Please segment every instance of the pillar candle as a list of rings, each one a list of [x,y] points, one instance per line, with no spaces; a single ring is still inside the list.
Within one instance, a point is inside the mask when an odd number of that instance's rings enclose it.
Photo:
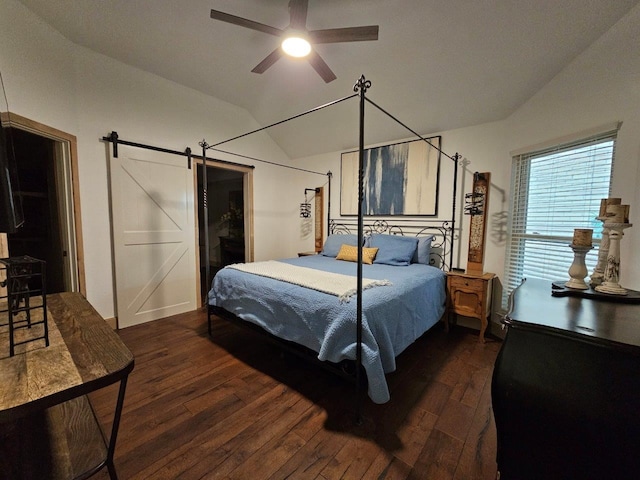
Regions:
[[[628,217],[629,205],[608,205],[606,211],[606,223],[628,223]]]
[[[604,217],[606,214],[606,200],[608,199],[601,199],[600,207],[599,212],[599,217]]]
[[[574,229],[574,233],[573,240],[572,244],[578,246],[592,246],[592,239],[593,229]]]
[[[599,214],[600,217],[604,217],[607,215],[606,210],[607,206],[612,205],[620,205],[621,203],[621,198],[617,198],[611,197],[612,198],[601,199],[600,209]]]

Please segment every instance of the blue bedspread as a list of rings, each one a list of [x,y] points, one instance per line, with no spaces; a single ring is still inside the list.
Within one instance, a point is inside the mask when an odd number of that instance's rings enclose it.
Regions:
[[[318,353],[318,359],[337,363],[345,359],[356,360],[356,297],[347,303],[340,303],[337,297],[277,280],[247,273],[226,267],[217,273],[208,296],[210,305],[221,307],[242,319],[257,324],[275,336],[303,345]],[[445,274],[437,268],[421,264],[412,264],[408,266],[373,265],[363,265],[363,278],[391,280],[392,285],[375,287],[363,292],[362,301],[363,307],[362,362],[367,374],[369,397],[376,403],[386,403],[390,397],[385,375],[396,368],[395,358],[442,317],[445,309]],[[319,255],[280,260],[288,263],[343,274],[356,275],[357,264]]]

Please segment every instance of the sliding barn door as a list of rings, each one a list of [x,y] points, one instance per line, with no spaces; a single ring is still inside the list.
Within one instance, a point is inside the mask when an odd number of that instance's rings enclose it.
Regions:
[[[197,301],[194,211],[194,188],[193,171],[186,167],[186,157],[118,144],[118,157],[111,152],[110,166],[117,309],[118,325],[122,328],[197,309]]]

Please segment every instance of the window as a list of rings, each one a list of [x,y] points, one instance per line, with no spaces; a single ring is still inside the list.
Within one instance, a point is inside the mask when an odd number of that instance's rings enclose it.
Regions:
[[[523,278],[538,278],[551,281],[569,280],[568,271],[575,255],[568,245],[572,242],[574,228],[592,228],[594,248],[587,254],[586,263],[590,274],[597,264],[598,247],[602,234],[602,222],[597,220],[601,199],[609,197],[617,128],[588,138],[554,147],[513,156],[511,188],[511,215],[505,269],[504,304],[509,293],[518,286]]]

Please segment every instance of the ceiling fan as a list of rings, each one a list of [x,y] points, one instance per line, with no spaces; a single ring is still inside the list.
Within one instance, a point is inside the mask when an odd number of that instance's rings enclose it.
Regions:
[[[254,68],[251,72],[262,74],[286,53],[292,56],[305,57],[320,76],[327,84],[337,78],[333,72],[311,45],[319,44],[377,40],[379,25],[315,30],[308,31],[306,27],[308,0],[289,0],[290,25],[285,29],[280,29],[247,19],[212,9],[211,18],[262,32],[282,38],[282,44],[272,52]],[[302,46],[302,52],[290,53],[287,49],[290,44]]]

